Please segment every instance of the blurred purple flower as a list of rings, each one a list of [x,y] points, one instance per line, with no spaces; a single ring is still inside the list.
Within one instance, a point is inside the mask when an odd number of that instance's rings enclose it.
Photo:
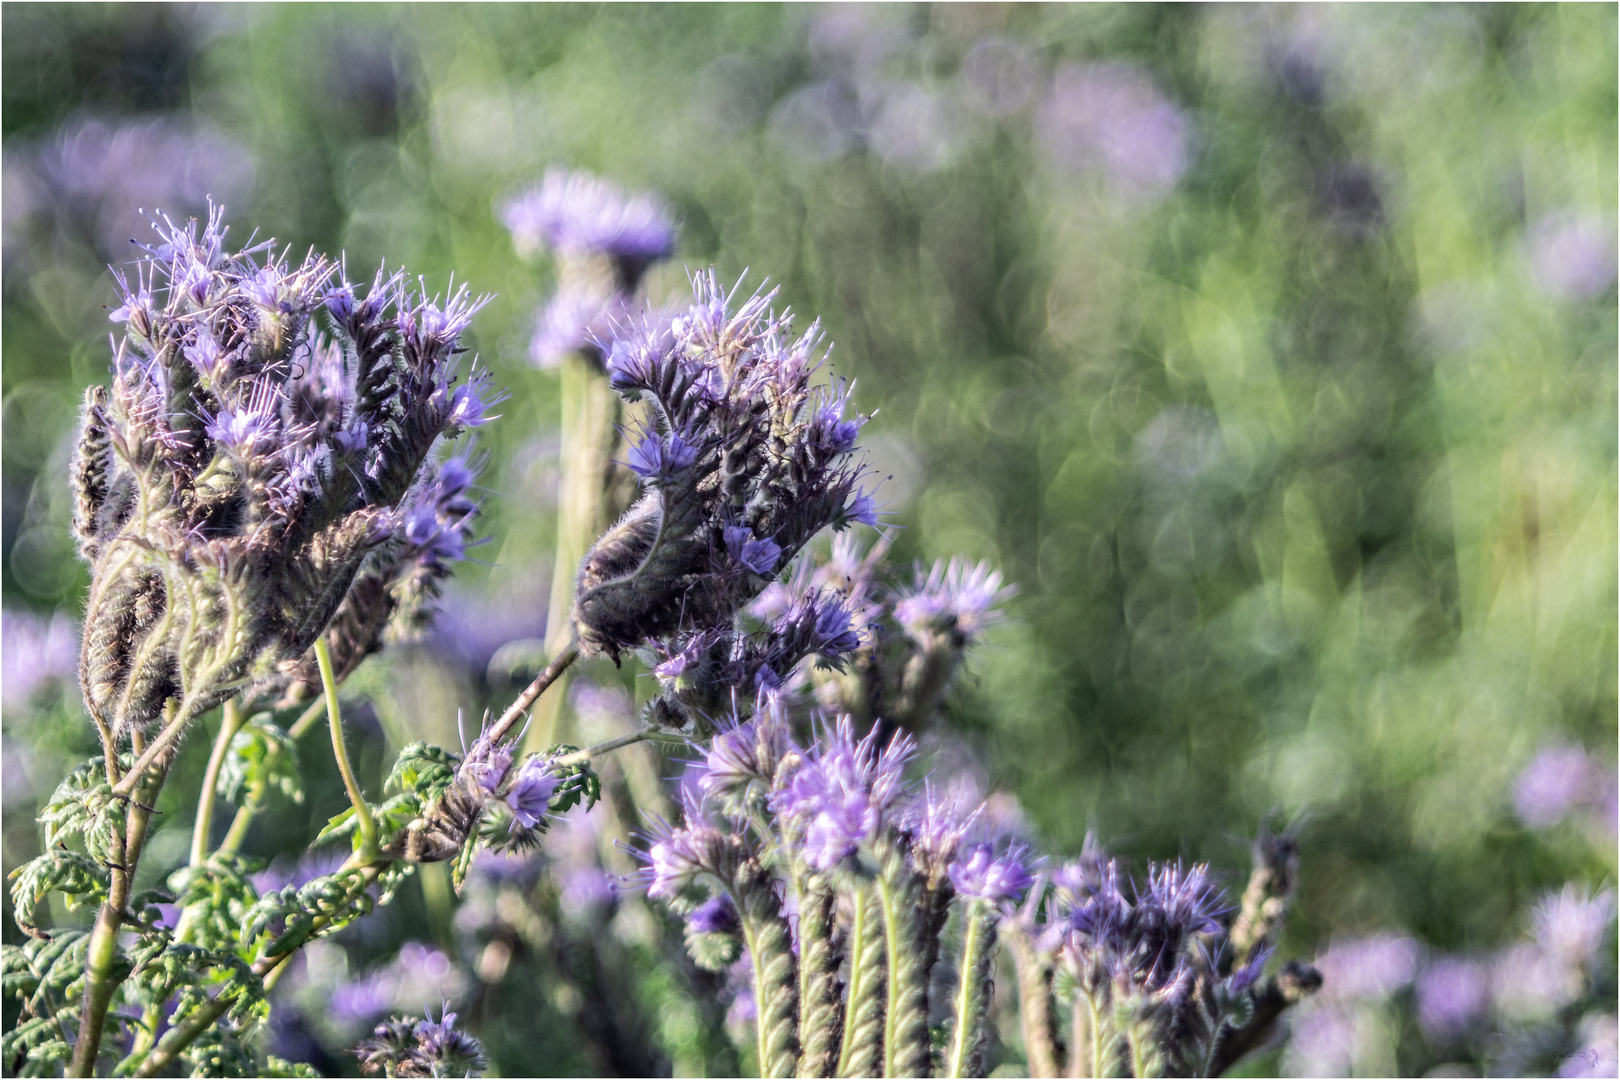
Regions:
[[[386,1013],[393,1004],[394,994],[390,981],[379,972],[365,977],[341,984],[332,990],[329,1001],[330,1015],[340,1023],[367,1025]]]
[[[1292,1021],[1292,1036],[1284,1063],[1284,1074],[1295,1076],[1341,1077],[1350,1075],[1352,1067],[1360,1056],[1366,1036],[1358,1010],[1336,1003],[1330,1004],[1320,999],[1301,1008]]]
[[[1148,72],[1128,64],[1083,64],[1064,67],[1055,74],[1052,87],[1038,119],[1038,135],[1055,164],[1071,172],[1100,167],[1117,197],[1130,201],[1149,200],[1165,196],[1188,168],[1188,126],[1180,111],[1160,94]]]
[[[994,118],[1005,117],[1023,108],[1033,96],[1039,76],[1032,50],[1022,43],[999,37],[989,37],[976,42],[964,56],[956,78],[958,93],[965,106],[979,115]]]
[[[1407,985],[1414,977],[1419,956],[1419,944],[1411,938],[1390,934],[1379,935],[1336,943],[1316,960],[1315,965],[1323,975],[1324,994],[1343,1000],[1382,998]]]
[[[1416,982],[1416,1007],[1419,1023],[1430,1041],[1447,1044],[1463,1035],[1482,1018],[1489,1003],[1489,981],[1487,969],[1477,961],[1458,958],[1445,958],[1429,965]]]
[[[1526,238],[1532,281],[1545,294],[1561,301],[1577,301],[1590,299],[1604,292],[1616,279],[1615,228],[1601,217],[1558,210],[1543,216],[1531,228]]]
[[[1613,1077],[1620,1073],[1620,1029],[1615,1014],[1596,1012],[1587,1015],[1580,1024],[1580,1036],[1583,1041],[1582,1047],[1563,1061],[1557,1074],[1560,1077]]]
[[[675,227],[665,204],[654,195],[643,193],[629,194],[617,185],[584,170],[549,169],[538,186],[506,203],[501,209],[501,217],[521,252],[543,246],[567,255],[601,253],[611,257],[619,266],[625,291],[631,291],[648,265],[672,254],[676,238]]]
[[[76,680],[79,642],[79,626],[63,612],[56,612],[48,619],[31,612],[7,609],[0,611],[0,701],[7,710],[25,705],[40,686],[51,680],[59,680],[65,683]]]
[[[1511,1021],[1544,1020],[1569,1001],[1578,988],[1571,980],[1569,969],[1537,944],[1523,943],[1499,953],[1491,963],[1492,1000],[1495,1011]]]
[[[36,221],[93,242],[98,262],[123,262],[130,250],[130,237],[142,234],[147,226],[142,208],[164,207],[177,215],[207,211],[210,194],[218,202],[235,203],[252,187],[255,167],[248,148],[213,130],[166,117],[120,123],[82,115],[66,121],[49,141],[34,148],[8,145],[4,185],[5,248],[8,260],[27,248],[15,242]]]
[[[720,893],[700,905],[687,916],[687,925],[693,932],[706,934],[721,933],[736,933],[742,928],[736,908],[728,894]]]
[[[618,894],[617,880],[615,876],[596,866],[577,866],[562,873],[559,904],[564,914],[575,919],[581,919],[612,904]]]
[[[1575,809],[1589,807],[1604,817],[1605,803],[1612,800],[1612,770],[1603,769],[1578,747],[1566,744],[1545,746],[1520,774],[1515,785],[1514,800],[1519,817],[1529,826],[1540,829],[1550,828],[1560,823]],[[1607,816],[1612,817],[1612,808]]]
[[[1570,968],[1586,968],[1593,962],[1615,919],[1614,895],[1606,889],[1594,896],[1584,887],[1567,884],[1561,892],[1545,896],[1532,912],[1532,932],[1538,944],[1552,956]]]

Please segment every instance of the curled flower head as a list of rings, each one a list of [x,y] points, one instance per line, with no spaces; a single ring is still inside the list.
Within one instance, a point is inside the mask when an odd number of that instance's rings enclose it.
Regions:
[[[768,703],[744,724],[734,720],[711,740],[702,762],[702,770],[697,781],[700,791],[725,803],[743,798],[750,789],[761,791],[768,789],[782,760],[793,749],[785,717]]]
[[[624,292],[632,292],[648,265],[668,257],[675,249],[675,228],[665,204],[650,194],[628,194],[611,182],[581,170],[550,169],[537,187],[505,203],[500,215],[520,251],[530,252],[542,246],[570,256],[601,254],[614,260]]]
[[[245,687],[298,683],[312,642],[339,617],[353,622],[360,655],[375,644],[388,583],[378,585],[364,568],[380,561],[396,567],[410,530],[421,540],[426,517],[403,511],[435,444],[478,422],[469,399],[488,400],[487,375],[462,386],[454,357],[477,304],[462,289],[443,305],[405,293],[402,274],[378,273],[367,289],[340,279],[340,266],[316,254],[297,262],[268,242],[232,252],[218,209],[203,223],[154,220],[159,237],[129,276],[117,276],[124,302],[112,316],[126,328],[115,349],[113,386],[88,391],[73,475],[77,503],[75,530],[93,573],[80,671],[89,711],[120,734],[156,723],[168,698],[180,699],[178,723],[161,737],[167,746],[190,719]],[[433,547],[439,561],[457,552],[443,541]]]
[[[652,418],[648,435],[631,455],[631,466],[643,479],[643,498],[593,546],[582,564],[573,619],[584,652],[614,656],[625,650],[656,645],[668,655],[687,651],[693,634],[730,633],[738,616],[768,583],[770,576],[822,529],[848,524],[847,509],[859,499],[863,468],[840,428],[828,436],[832,404],[809,382],[817,367],[818,333],[792,336],[788,318],[768,309],[773,294],[756,294],[738,304],[711,273],[696,278],[694,304],[664,326],[648,324],[615,340],[608,365],[613,385],[629,398],[650,398]],[[828,620],[820,631],[828,653],[846,640],[826,609],[817,609]],[[702,709],[695,700],[666,702],[666,707],[689,723]],[[785,673],[777,664],[769,665],[777,680]],[[833,398],[841,415],[843,392]]]

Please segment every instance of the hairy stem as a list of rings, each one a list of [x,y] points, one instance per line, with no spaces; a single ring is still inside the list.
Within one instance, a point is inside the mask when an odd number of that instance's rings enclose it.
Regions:
[[[847,949],[851,962],[842,1042],[836,1072],[841,1077],[875,1076],[881,1062],[884,1008],[883,990],[886,959],[883,936],[880,932],[881,906],[874,887],[866,886],[858,889],[853,898],[852,920]]]
[[[157,739],[143,749],[139,748],[135,762],[125,775],[112,788],[113,794],[122,797],[129,797],[141,782],[146,773],[157,761],[159,756],[168,752],[193,717],[195,710],[195,702],[189,700],[182,700],[177,708],[166,707],[164,726]]]
[[[107,853],[111,876],[108,898],[101,906],[87,949],[85,988],[82,1002],[78,1036],[67,1076],[86,1077],[94,1074],[104,1025],[112,997],[123,979],[115,977],[117,941],[141,852],[146,838],[152,806],[166,778],[169,759],[164,757],[146,784],[140,785],[128,806],[122,838],[115,836]]]
[[[243,724],[244,717],[235,699],[229,699],[224,706],[220,729],[212,750],[203,781],[194,826],[189,865],[199,867],[207,858],[218,782],[232,740]]]
[[[579,655],[577,645],[570,643],[561,653],[557,654],[547,666],[512,703],[490,729],[489,736],[492,743],[500,743],[540,696],[558,680]]]
[[[800,1077],[827,1077],[832,1075],[839,1055],[839,1036],[843,1028],[838,970],[841,958],[833,940],[835,896],[821,875],[811,875],[802,863],[795,866],[799,904],[799,931],[800,953],[799,986],[800,1007],[799,1038],[802,1054],[799,1070]]]
[[[361,842],[360,853],[366,862],[375,861],[378,851],[376,826],[347,757],[342,731],[340,708],[335,674],[324,636],[316,639],[315,650],[324,689],[333,750],[350,801],[355,811]]]
[[[1051,964],[1035,948],[1021,920],[1013,919],[1004,924],[1004,932],[1013,955],[1018,983],[1018,995],[1021,1033],[1031,1077],[1055,1078],[1061,1075],[1057,1059],[1056,1040],[1052,1027]]]
[[[927,1024],[926,975],[917,930],[918,883],[897,849],[886,854],[884,870],[878,880],[888,958],[888,987],[884,1025],[884,1076],[927,1076],[930,1063],[930,1043]]]
[[[645,741],[662,742],[681,745],[689,745],[691,741],[684,737],[656,731],[650,729],[632,733],[555,759],[552,763],[559,768],[582,763],[614,750]]]
[[[967,907],[960,965],[958,992],[955,997],[955,1025],[946,1055],[946,1075],[950,1077],[974,1077],[983,1075],[983,1052],[986,1040],[985,1023],[993,991],[993,962],[995,953],[997,913],[989,901],[975,900]]]
[[[752,964],[753,984],[757,1009],[758,1068],[762,1077],[793,1077],[798,1061],[796,972],[787,925],[777,910],[777,897],[758,866],[744,868],[735,884],[733,900],[737,906]]]

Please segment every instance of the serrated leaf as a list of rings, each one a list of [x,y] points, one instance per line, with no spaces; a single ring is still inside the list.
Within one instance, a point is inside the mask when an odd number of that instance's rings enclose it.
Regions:
[[[169,885],[175,891],[178,903],[189,912],[197,944],[207,948],[231,948],[237,942],[243,921],[259,900],[258,891],[247,877],[244,859],[232,853],[216,852],[201,866],[182,868],[170,876]]]
[[[439,797],[454,779],[459,757],[433,744],[418,741],[407,745],[401,751],[385,783],[385,790],[416,794],[424,806]]]
[[[314,840],[311,846],[319,846],[330,840],[346,835],[355,830],[358,825],[352,805],[331,818]]]
[[[82,839],[87,851],[100,853],[108,849],[117,835],[123,803],[114,797],[106,781],[103,762],[99,757],[79,764],[58,786],[39,816],[46,848],[54,848],[74,838]]]
[[[19,927],[34,937],[47,937],[46,933],[33,923],[38,907],[48,893],[54,891],[62,893],[70,910],[87,904],[100,903],[105,897],[110,884],[110,872],[99,863],[85,855],[62,848],[55,848],[46,852],[15,870],[11,874],[12,883],[13,918]]]

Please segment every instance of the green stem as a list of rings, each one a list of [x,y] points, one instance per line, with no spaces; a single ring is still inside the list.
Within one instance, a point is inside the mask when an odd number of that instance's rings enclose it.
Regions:
[[[850,960],[850,978],[845,1010],[844,1029],[836,1072],[841,1077],[874,1075],[881,1064],[883,1021],[883,984],[886,961],[883,937],[876,932],[881,915],[876,890],[870,885],[857,888],[852,898],[852,920],[847,949]]]
[[[112,866],[108,898],[101,906],[87,947],[85,987],[81,1010],[78,1036],[66,1076],[85,1077],[94,1075],[104,1025],[112,997],[124,978],[115,976],[118,937],[139,859],[146,837],[152,806],[166,778],[169,760],[164,759],[148,782],[139,786],[128,807],[122,843],[115,835],[107,855]]]
[[[349,762],[343,738],[337,684],[327,644],[323,635],[317,638],[314,648],[324,688],[333,750],[350,801],[355,811],[361,841],[360,854],[364,861],[371,862],[378,857],[377,833],[376,826]]]
[[[205,773],[194,825],[190,861],[192,867],[200,866],[207,859],[218,781],[232,740],[243,724],[244,717],[234,698],[225,703],[219,732],[214,744]]]
[[[1092,1054],[1092,1069],[1090,1075],[1094,1077],[1103,1077],[1109,1074],[1105,1070],[1108,1064],[1104,1060],[1104,1039],[1100,1012],[1092,998],[1086,994],[1086,1000],[1089,1011],[1089,1031]]]
[[[743,869],[732,886],[732,898],[738,910],[753,969],[753,987],[757,1006],[756,1023],[759,1074],[763,1077],[792,1077],[800,1057],[796,1027],[797,1001],[797,980],[787,924],[777,911],[779,900],[757,864]]]
[[[955,1026],[946,1056],[947,1077],[979,1076],[982,1072],[981,1054],[984,1042],[983,1028],[992,990],[991,971],[996,935],[996,912],[986,900],[975,900],[969,904],[965,913],[965,926],[955,1010]]]
[[[640,742],[649,741],[683,745],[689,745],[691,741],[684,737],[650,730],[643,730],[613,739],[608,741],[555,759],[553,765],[563,767],[579,764],[611,751]]]

